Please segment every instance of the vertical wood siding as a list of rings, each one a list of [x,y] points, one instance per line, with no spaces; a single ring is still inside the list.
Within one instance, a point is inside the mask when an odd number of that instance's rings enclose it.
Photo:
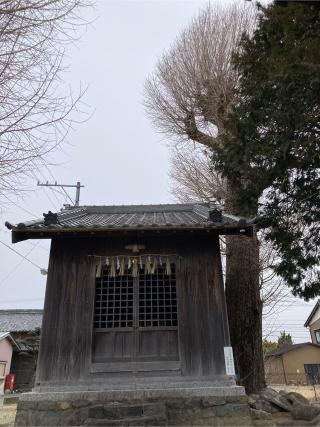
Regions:
[[[181,375],[199,378],[225,374],[223,347],[229,344],[229,339],[221,267],[218,237],[210,234],[200,235],[194,233],[182,236],[176,235],[153,235],[112,238],[58,238],[52,241],[45,301],[37,375],[37,383],[90,381],[90,370],[93,342],[93,318],[95,287],[95,260],[87,254],[114,255],[122,254],[131,255],[125,249],[125,245],[135,243],[146,245],[145,253],[178,253],[176,266],[177,274],[179,349],[181,364]]]

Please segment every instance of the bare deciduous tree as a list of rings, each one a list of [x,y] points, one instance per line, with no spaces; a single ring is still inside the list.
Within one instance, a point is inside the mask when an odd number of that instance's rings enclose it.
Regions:
[[[147,113],[156,127],[173,141],[178,150],[182,142],[192,141],[214,152],[221,143],[224,130],[224,122],[232,106],[237,102],[235,90],[237,86],[239,77],[232,66],[232,54],[238,47],[241,35],[245,31],[249,32],[253,30],[256,18],[255,9],[250,5],[238,2],[224,7],[211,3],[195,17],[187,28],[179,36],[172,47],[159,61],[154,72],[146,82],[145,93],[145,105]],[[256,392],[265,385],[262,344],[262,306],[259,285],[259,249],[258,240],[256,235],[251,239],[241,236],[227,236],[226,294],[231,340],[235,353],[235,362],[241,382],[245,386],[248,393]],[[234,190],[227,181],[227,194],[225,208],[230,212],[242,214],[234,210],[235,203]],[[255,217],[256,211],[249,214]]]
[[[203,201],[208,202],[214,200],[221,202],[226,199],[226,183],[216,171],[213,167],[210,154],[206,149],[204,150],[199,147],[195,147],[191,148],[185,144],[176,147],[172,147],[170,162],[171,163],[169,175],[171,179],[171,185],[170,190],[173,196],[178,200],[182,202]]]
[[[15,190],[21,187],[21,179],[25,174],[38,168],[49,152],[58,147],[65,137],[75,119],[73,112],[77,112],[78,103],[83,94],[82,89],[74,97],[71,91],[66,95],[62,88],[61,75],[64,70],[64,60],[66,46],[77,39],[77,27],[86,23],[81,16],[82,8],[94,5],[92,0],[0,0],[0,191]]]
[[[255,15],[253,7],[235,3],[228,7],[209,4],[198,16],[193,19],[185,31],[180,35],[171,49],[161,57],[157,65],[155,72],[146,82],[145,103],[147,113],[156,127],[166,135],[179,142],[190,139],[211,148],[219,143],[219,137],[223,131],[223,123],[230,108],[234,101],[234,90],[238,81],[238,76],[231,64],[232,54],[244,31],[252,31],[255,20]]]
[[[222,207],[227,196],[226,182],[213,167],[210,154],[207,149],[202,149],[184,144],[178,147],[173,147],[171,151],[171,163],[170,167],[171,189],[171,194],[178,200],[183,203],[198,201],[208,202],[216,199]],[[291,294],[288,288],[280,277],[273,271],[272,266],[277,262],[277,255],[271,243],[265,240],[261,231],[259,235],[260,249],[259,253],[260,265],[260,292],[263,309],[263,317],[267,318],[274,315],[283,302],[289,302]],[[224,258],[226,254],[225,248],[226,244],[225,239],[221,239],[221,252]],[[225,261],[223,265],[225,268]]]
[[[277,254],[271,242],[265,240],[262,233],[260,233],[260,289],[263,308],[263,315],[264,319],[270,316],[275,317],[280,308],[280,311],[284,303],[288,304],[292,300],[292,295],[282,278],[277,275],[272,267],[277,263]]]

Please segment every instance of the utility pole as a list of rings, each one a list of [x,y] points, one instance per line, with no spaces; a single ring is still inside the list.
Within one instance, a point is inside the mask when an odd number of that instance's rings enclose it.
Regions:
[[[56,182],[52,184],[47,182],[45,183],[40,183],[38,180],[37,186],[50,187],[61,187],[71,201],[74,205],[75,206],[79,206],[80,198],[80,189],[84,187],[80,182],[78,182],[74,185],[70,184],[58,184],[56,180]],[[66,188],[69,187],[76,188],[76,193],[75,202],[73,202],[73,201],[68,194],[64,189],[66,186]]]

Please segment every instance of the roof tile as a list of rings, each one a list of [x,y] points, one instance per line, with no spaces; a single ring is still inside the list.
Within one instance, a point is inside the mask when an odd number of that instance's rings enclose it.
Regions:
[[[13,310],[0,310],[0,331],[13,332],[32,331],[36,329],[41,327],[42,320],[43,310],[17,310]]]
[[[8,223],[13,232],[18,234],[36,230],[40,232],[44,231],[53,232],[81,229],[85,231],[91,229],[110,230],[154,228],[165,229],[192,229],[196,228],[209,229],[224,229],[222,228],[239,229],[244,227],[251,227],[252,225],[244,220],[234,216],[222,214],[221,222],[215,223],[209,219],[209,213],[213,206],[208,203],[188,203],[183,204],[143,205],[113,206],[86,206],[66,208],[57,214],[57,223],[46,225],[42,219],[23,223],[20,223],[20,228],[16,225],[12,225]],[[21,240],[18,237],[15,241]]]

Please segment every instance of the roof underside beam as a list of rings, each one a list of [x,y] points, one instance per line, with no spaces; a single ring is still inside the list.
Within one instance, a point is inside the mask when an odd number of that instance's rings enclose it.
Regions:
[[[209,233],[217,235],[243,235],[251,237],[253,233],[253,226],[248,226],[240,228],[239,226],[227,226],[223,227],[218,227],[206,228],[202,227],[192,228],[164,228],[124,229],[107,229],[109,230],[101,229],[92,229],[88,230],[78,229],[44,230],[12,230],[12,243],[16,243],[22,241],[30,239],[45,239],[62,238],[99,237],[118,236],[144,234],[163,234],[167,235],[178,234],[189,234],[193,233],[198,234],[207,234]]]

